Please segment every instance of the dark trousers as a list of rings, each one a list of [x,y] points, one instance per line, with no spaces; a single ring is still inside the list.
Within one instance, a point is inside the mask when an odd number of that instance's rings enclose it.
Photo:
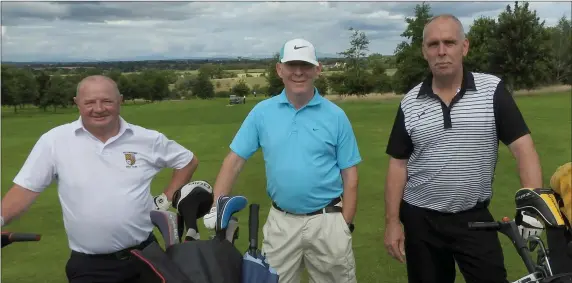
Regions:
[[[134,258],[129,252],[130,248],[114,254],[98,255],[90,255],[72,251],[69,259],[66,265],[66,275],[70,283],[138,283],[140,275],[144,267],[142,263]],[[132,248],[142,249],[157,239],[151,233],[150,237],[138,246]]]
[[[420,208],[402,201],[400,213],[401,220],[404,227],[406,260],[408,277],[408,283],[453,283],[456,277],[455,262],[456,262],[467,283],[507,283],[507,274],[504,264],[504,258],[497,231],[469,231],[467,222],[478,221],[495,221],[484,203],[475,208],[459,213],[441,213],[436,211]]]

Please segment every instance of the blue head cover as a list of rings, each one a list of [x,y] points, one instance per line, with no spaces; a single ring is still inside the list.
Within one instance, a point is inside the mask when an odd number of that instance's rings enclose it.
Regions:
[[[243,196],[222,196],[218,198],[216,208],[217,206],[217,221],[215,231],[220,231],[226,229],[231,218],[234,214],[244,209],[247,205],[247,199]]]

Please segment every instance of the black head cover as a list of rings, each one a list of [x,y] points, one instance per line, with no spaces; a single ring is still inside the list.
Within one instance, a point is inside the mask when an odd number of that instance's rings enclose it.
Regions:
[[[212,188],[206,181],[194,181],[188,184],[187,184],[180,189],[176,191],[173,197],[173,205],[182,217],[187,229],[191,229],[195,232],[198,232],[197,220],[201,218],[208,213],[213,203],[213,197]]]

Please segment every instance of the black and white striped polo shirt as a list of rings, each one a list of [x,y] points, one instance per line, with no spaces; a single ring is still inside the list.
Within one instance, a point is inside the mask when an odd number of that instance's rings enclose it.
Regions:
[[[465,70],[460,90],[448,106],[432,91],[432,75],[409,91],[401,101],[387,146],[387,154],[398,159],[408,159],[407,170],[407,179],[403,199],[408,203],[416,206],[443,212],[457,212],[472,208],[479,202],[489,200],[492,196],[492,185],[497,159],[499,140],[507,145],[530,132],[512,96],[506,88],[502,80],[495,76],[487,74],[470,72]]]

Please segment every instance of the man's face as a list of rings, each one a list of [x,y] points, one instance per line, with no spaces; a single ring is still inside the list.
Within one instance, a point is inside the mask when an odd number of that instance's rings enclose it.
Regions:
[[[307,62],[300,61],[290,61],[292,62],[278,63],[276,66],[277,73],[282,79],[288,93],[295,94],[313,93],[314,89],[314,80],[320,74],[322,67],[320,63],[319,67]]]
[[[422,48],[424,57],[427,61],[434,75],[439,76],[445,76],[453,74],[462,67],[463,57],[467,55],[469,44],[468,39],[461,39],[461,31],[455,20],[447,18],[437,18],[427,26]]]
[[[93,81],[85,82],[82,87],[78,96],[74,98],[77,105],[84,124],[86,128],[94,128],[101,129],[112,128],[113,125],[119,118],[121,99],[116,90],[110,82],[102,80]]]

